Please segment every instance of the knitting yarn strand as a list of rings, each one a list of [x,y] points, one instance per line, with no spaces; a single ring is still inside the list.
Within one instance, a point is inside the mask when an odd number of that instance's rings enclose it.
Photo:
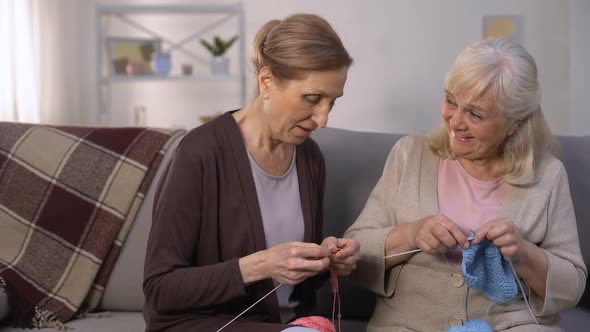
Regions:
[[[338,322],[338,331],[341,332],[341,305],[339,292],[338,281],[338,277],[335,269],[331,269],[330,271],[331,281],[333,296],[333,303],[332,320],[332,324],[336,325],[335,324],[335,320],[336,302],[338,302],[338,316],[337,314]]]
[[[521,291],[526,305],[538,328],[540,332],[544,331],[543,330],[532,310],[532,308],[528,300],[523,286],[517,274],[511,261],[510,260],[510,265],[515,279]]]

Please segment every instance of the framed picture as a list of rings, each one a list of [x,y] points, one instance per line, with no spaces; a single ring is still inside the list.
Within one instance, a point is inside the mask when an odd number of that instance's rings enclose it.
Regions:
[[[151,63],[153,54],[161,52],[161,40],[157,39],[125,38],[123,37],[111,37],[106,40],[106,47],[109,65],[109,76],[126,75],[151,75],[153,72]]]
[[[489,38],[503,38],[519,44],[523,45],[524,41],[523,39],[524,19],[522,16],[514,15],[490,15],[482,17],[482,36],[484,39]]]

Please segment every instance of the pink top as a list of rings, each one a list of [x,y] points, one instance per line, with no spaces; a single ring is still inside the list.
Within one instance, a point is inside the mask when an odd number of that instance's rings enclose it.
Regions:
[[[487,222],[497,218],[497,217],[508,191],[509,185],[500,179],[490,182],[482,181],[475,178],[468,173],[463,167],[458,160],[453,160],[448,159],[440,159],[438,174],[438,196],[439,212],[447,217],[461,228],[466,235],[470,235],[470,230],[476,230]],[[448,261],[460,269],[462,258],[462,250],[458,247],[448,252],[445,256]]]

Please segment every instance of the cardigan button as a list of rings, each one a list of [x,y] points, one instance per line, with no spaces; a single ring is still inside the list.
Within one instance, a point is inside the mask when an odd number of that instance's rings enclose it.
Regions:
[[[451,281],[454,286],[457,287],[462,287],[464,284],[464,280],[462,276],[463,275],[457,274],[453,274],[451,277]]]
[[[451,317],[449,320],[450,327],[451,326],[462,326],[463,324],[462,320],[456,317]]]

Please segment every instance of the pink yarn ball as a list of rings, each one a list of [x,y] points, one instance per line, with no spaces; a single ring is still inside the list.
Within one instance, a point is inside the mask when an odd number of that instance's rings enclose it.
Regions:
[[[309,316],[307,317],[303,317],[296,320],[290,323],[290,325],[296,325],[316,329],[322,332],[336,332],[336,327],[327,319],[323,317],[319,316]]]

